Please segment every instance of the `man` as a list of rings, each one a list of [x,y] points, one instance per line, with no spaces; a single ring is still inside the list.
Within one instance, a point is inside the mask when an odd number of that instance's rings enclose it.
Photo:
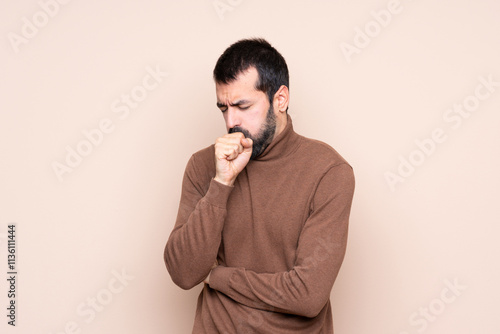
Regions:
[[[177,220],[166,246],[164,254],[165,263],[173,281],[183,289],[190,289],[201,282],[205,283],[197,304],[193,333],[333,333],[333,322],[329,296],[345,253],[349,216],[354,188],[353,168],[333,149],[324,143],[303,137],[294,132],[291,117],[287,114],[289,99],[289,82],[287,65],[283,57],[267,41],[260,39],[240,40],[232,45],[221,55],[214,69],[218,107],[222,113],[228,133],[217,139],[214,144],[192,155],[186,168]]]

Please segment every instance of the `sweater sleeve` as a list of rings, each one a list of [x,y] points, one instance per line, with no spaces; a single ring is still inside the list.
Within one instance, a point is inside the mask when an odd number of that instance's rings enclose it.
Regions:
[[[221,234],[226,214],[226,206],[232,187],[226,186],[212,179],[205,194],[203,185],[198,180],[201,174],[196,169],[195,156],[192,156],[186,168],[182,184],[182,191],[179,208],[175,225],[171,233],[164,250],[164,260],[168,271],[174,283],[184,289],[190,289],[204,280],[209,273],[215,262],[221,241]]]
[[[211,288],[223,293],[238,302],[250,307],[264,310],[298,315],[308,317],[315,317],[322,310],[329,299],[331,290],[342,263],[345,253],[348,229],[348,223],[354,190],[354,176],[351,167],[347,164],[340,164],[329,169],[323,176],[314,194],[311,212],[302,229],[296,253],[296,260],[292,269],[286,272],[268,273],[259,273],[242,268],[218,266],[211,271],[209,284]]]

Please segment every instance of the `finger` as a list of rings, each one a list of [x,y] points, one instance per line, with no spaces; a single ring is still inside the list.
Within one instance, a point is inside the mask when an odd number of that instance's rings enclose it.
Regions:
[[[242,136],[232,136],[226,135],[226,136],[218,138],[216,142],[217,143],[224,145],[241,145],[241,142],[244,138],[243,134]]]
[[[227,160],[232,160],[236,159],[239,154],[243,151],[243,149],[240,145],[228,145],[223,149],[223,153],[225,156]]]
[[[246,139],[242,133],[231,133],[233,134],[228,134],[224,136],[217,139],[215,145],[216,155],[220,158],[229,160],[233,160],[246,149],[241,141]]]
[[[226,138],[222,137],[217,139],[215,145],[216,149],[225,149],[229,147],[234,148],[237,150],[239,150],[238,146],[242,146],[241,143],[241,139],[239,138]]]
[[[226,140],[232,140],[239,141],[244,138],[245,138],[244,134],[241,132],[235,132],[233,133],[227,134],[220,138],[228,139]]]
[[[252,147],[253,143],[253,140],[250,138],[245,138],[241,140],[241,142],[242,146],[246,149],[250,147]]]
[[[243,133],[241,132],[232,132],[234,133],[229,133],[224,136],[232,137],[243,138],[245,137]]]

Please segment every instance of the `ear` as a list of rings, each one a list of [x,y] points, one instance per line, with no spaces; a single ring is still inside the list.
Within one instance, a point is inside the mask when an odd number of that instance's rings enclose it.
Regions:
[[[283,85],[282,85],[274,95],[273,104],[275,111],[285,114],[288,108],[289,100],[289,91],[287,86]]]

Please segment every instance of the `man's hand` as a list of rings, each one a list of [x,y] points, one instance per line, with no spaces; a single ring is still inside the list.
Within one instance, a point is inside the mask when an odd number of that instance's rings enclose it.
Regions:
[[[211,270],[208,275],[204,280],[203,282],[206,284],[209,284],[210,280],[210,278]],[[217,259],[211,269],[212,270],[218,266],[218,262]]]
[[[214,179],[219,182],[232,187],[237,176],[245,167],[248,163],[252,152],[252,139],[244,137],[243,133],[239,132],[235,132],[224,136],[217,139],[215,145],[216,175]]]

